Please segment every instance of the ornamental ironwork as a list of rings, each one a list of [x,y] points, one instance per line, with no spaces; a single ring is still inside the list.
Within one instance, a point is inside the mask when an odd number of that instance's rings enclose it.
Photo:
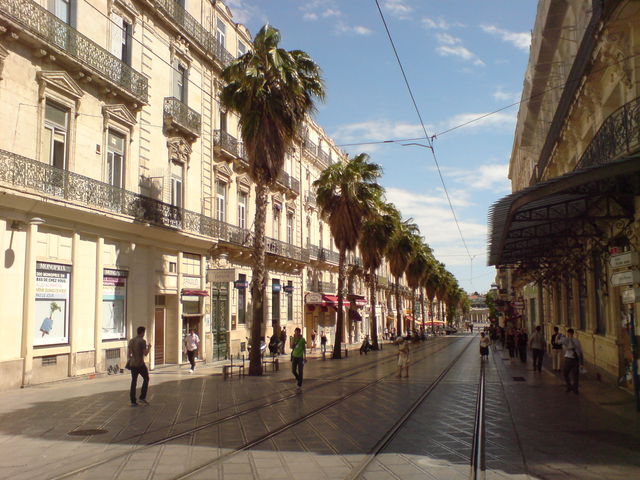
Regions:
[[[317,156],[321,163],[322,163],[326,166],[328,166],[332,164],[333,163],[329,154],[325,152],[319,147],[318,146],[317,152]]]
[[[234,60],[233,54],[229,53],[217,38],[203,27],[200,23],[179,4],[174,0],[155,0],[155,3],[161,12],[181,27],[182,33],[186,34],[196,45],[210,55],[224,66],[226,66]]]
[[[201,135],[201,115],[176,98],[174,97],[166,97],[164,100],[163,111],[165,123],[165,126],[177,126],[187,133],[197,137]]]
[[[611,114],[603,123],[578,162],[576,169],[597,165],[607,164],[638,151],[640,147],[640,97],[624,105]]]
[[[280,171],[279,176],[278,174],[277,182],[283,186],[297,193],[300,193],[300,184],[299,180],[293,177],[284,171]]]
[[[305,202],[310,205],[314,205],[315,206],[317,202],[317,197],[315,193],[313,192],[307,192],[306,196],[305,197]]]
[[[72,203],[96,207],[102,210],[130,217],[135,221],[176,230],[180,230],[218,239],[222,241],[249,248],[253,246],[254,234],[249,230],[238,227],[201,214],[142,195],[81,175],[46,164],[11,152],[0,150],[0,182],[36,192],[52,197],[64,199]],[[302,262],[309,262],[309,251],[305,249],[266,237],[267,253]]]
[[[0,12],[11,21],[17,24],[45,42],[50,46],[62,52],[88,69],[126,92],[136,99],[144,103],[148,102],[148,82],[146,77],[139,73],[106,50],[33,1],[29,0],[0,0]]]
[[[214,144],[234,157],[238,159],[240,150],[239,146],[242,144],[238,140],[227,132],[223,130],[214,130]]]
[[[312,156],[313,157],[317,157],[318,146],[307,137],[304,141],[304,145],[303,145],[305,152]]]

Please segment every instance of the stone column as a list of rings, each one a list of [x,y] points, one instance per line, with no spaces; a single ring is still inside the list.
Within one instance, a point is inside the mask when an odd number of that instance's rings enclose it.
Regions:
[[[95,359],[95,368],[96,372],[100,372],[104,371],[104,366],[102,360],[102,321],[103,285],[103,259],[104,241],[102,237],[98,237],[96,243],[96,261],[95,265],[96,269],[95,278],[95,296],[94,300],[95,304],[94,313],[94,337]]]
[[[77,335],[79,318],[77,305],[80,291],[80,283],[73,278],[77,275],[77,270],[80,263],[79,258],[80,238],[79,233],[74,232],[72,238],[72,277],[70,297],[69,341],[70,349],[68,367],[68,375],[71,377],[76,375],[77,369],[77,361],[76,357],[77,351]]]
[[[35,246],[37,231],[37,224],[31,222],[27,227],[26,233],[25,248],[24,282],[23,301],[23,315],[21,351],[21,356],[23,359],[23,365],[22,386],[26,386],[31,383],[33,367],[33,328],[35,312],[35,289],[36,263]]]
[[[177,282],[176,286],[177,292],[177,325],[178,325],[176,334],[177,350],[177,357],[176,361],[177,365],[180,365],[182,361],[182,346],[183,342],[182,331],[182,320],[183,308],[181,300],[181,290],[183,282],[183,267],[182,269],[183,261],[183,254],[180,250],[177,255]]]

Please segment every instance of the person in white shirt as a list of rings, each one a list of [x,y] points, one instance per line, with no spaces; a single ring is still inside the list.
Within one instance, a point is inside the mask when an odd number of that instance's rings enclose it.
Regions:
[[[189,334],[185,337],[184,344],[185,349],[187,352],[187,356],[191,366],[189,373],[193,373],[195,369],[195,360],[200,341],[199,337],[195,332],[193,328],[189,328]]]
[[[566,392],[572,391],[577,395],[579,392],[579,368],[583,361],[583,353],[580,342],[577,338],[574,338],[574,330],[570,327],[567,331],[567,336],[562,338],[561,342],[563,350],[564,363],[563,372],[566,384]]]
[[[553,328],[554,332],[551,338],[551,346],[552,366],[554,371],[561,371],[562,344],[561,340],[565,336],[559,333],[559,327],[556,326]]]

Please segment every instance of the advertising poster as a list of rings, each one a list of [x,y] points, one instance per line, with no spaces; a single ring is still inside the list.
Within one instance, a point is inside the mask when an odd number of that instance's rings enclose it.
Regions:
[[[128,272],[119,270],[115,270],[105,269],[103,277],[103,303],[102,326],[102,339],[104,340],[125,338],[126,334],[126,285]]]
[[[44,262],[36,262],[36,280],[34,336],[34,346],[61,344],[68,344],[69,300],[70,294],[71,266]]]

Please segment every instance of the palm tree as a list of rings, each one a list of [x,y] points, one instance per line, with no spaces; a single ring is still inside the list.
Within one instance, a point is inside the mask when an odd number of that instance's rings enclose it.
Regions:
[[[397,315],[396,334],[401,336],[402,332],[402,312],[400,300],[400,279],[405,273],[414,253],[414,237],[418,232],[418,228],[416,224],[412,223],[414,219],[408,219],[404,221],[398,220],[394,233],[388,245],[386,256],[389,262],[390,271],[395,278],[395,294]]]
[[[371,309],[370,310],[370,328],[372,336],[372,345],[374,349],[379,349],[377,328],[376,309],[377,285],[377,277],[376,272],[381,265],[390,239],[394,231],[396,223],[396,219],[400,218],[400,214],[392,204],[388,203],[382,203],[377,206],[375,214],[369,219],[364,222],[362,226],[362,233],[358,247],[362,258],[363,268],[368,273]]]
[[[440,272],[439,265],[437,262],[433,265],[433,269],[428,273],[423,282],[423,285],[425,289],[425,294],[429,303],[430,319],[432,323],[432,333],[435,334],[435,330],[434,301],[436,294],[438,285],[440,281]]]
[[[267,208],[267,194],[270,186],[277,178],[283,167],[286,152],[290,149],[307,115],[314,110],[314,98],[323,99],[325,92],[318,65],[304,52],[297,50],[289,51],[279,48],[280,32],[267,24],[257,34],[253,43],[254,48],[231,63],[222,73],[222,78],[226,83],[221,92],[220,99],[223,106],[238,113],[241,133],[249,166],[249,174],[256,186],[256,206],[252,280],[251,284],[252,306],[251,345],[249,375],[262,375],[260,352],[261,329],[264,316],[265,269],[265,231]]]
[[[380,201],[383,190],[381,186],[377,184],[377,180],[382,174],[381,166],[369,162],[369,158],[367,154],[362,153],[345,162],[338,162],[325,169],[313,185],[316,190],[317,203],[324,218],[326,218],[339,253],[338,302],[335,342],[332,358],[341,358],[341,347],[344,324],[344,311],[343,307],[344,287],[346,272],[346,252],[356,250],[362,231],[362,225],[372,214],[375,210],[375,204]]]
[[[420,288],[426,275],[427,275],[432,267],[430,260],[431,250],[429,246],[423,242],[421,238],[417,238],[415,245],[415,252],[413,257],[409,263],[406,270],[407,282],[413,293],[413,303],[412,308],[414,313],[413,326],[413,330],[416,331],[415,319],[416,305],[417,299],[416,294],[416,290]],[[423,320],[424,318],[424,307],[423,309]]]

